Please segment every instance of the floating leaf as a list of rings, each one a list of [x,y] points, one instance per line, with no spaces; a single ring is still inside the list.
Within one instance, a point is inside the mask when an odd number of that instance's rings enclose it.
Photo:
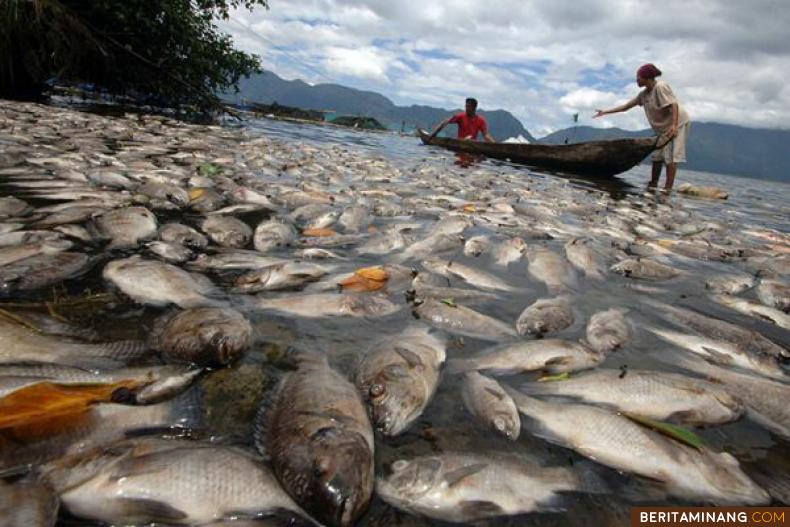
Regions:
[[[673,439],[692,447],[699,449],[704,448],[704,442],[699,436],[690,430],[681,426],[654,420],[646,417],[628,413],[623,413],[622,415],[641,425],[654,430]]]
[[[389,279],[389,274],[382,267],[378,266],[376,267],[362,268],[357,270],[355,273],[358,276],[367,279],[377,281],[385,281]]]
[[[327,228],[312,228],[310,229],[305,229],[302,234],[308,237],[328,237],[337,235],[337,232],[331,229]]]
[[[476,212],[476,206],[473,204],[467,204],[462,207],[461,210],[468,213],[472,213]]]
[[[211,163],[204,163],[199,166],[198,169],[199,174],[203,176],[213,176],[219,174],[222,170],[222,168],[218,166]]]
[[[562,381],[570,379],[570,372],[564,372],[559,374],[553,375],[548,375],[540,377],[536,382],[553,382]]]
[[[454,300],[455,299],[449,298],[444,298],[446,299],[442,299],[441,302],[451,307],[457,307],[457,305]]]
[[[188,194],[190,201],[195,201],[199,199],[204,196],[205,192],[205,188],[193,188],[188,191]]]

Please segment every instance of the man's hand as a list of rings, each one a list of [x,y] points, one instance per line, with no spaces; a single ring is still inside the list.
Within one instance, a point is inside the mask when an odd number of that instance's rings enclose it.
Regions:
[[[672,139],[677,135],[678,131],[678,130],[677,126],[672,126],[667,132],[666,136],[667,135],[668,140]]]
[[[596,109],[596,113],[591,117],[594,118],[598,118],[604,115],[606,115],[607,112],[604,111],[599,109]]]

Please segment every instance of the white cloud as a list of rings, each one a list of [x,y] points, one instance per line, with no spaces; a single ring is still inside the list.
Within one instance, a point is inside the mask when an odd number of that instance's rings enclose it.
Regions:
[[[786,43],[790,17],[790,4],[784,0],[754,0],[748,3],[725,0],[664,0],[659,6],[647,0],[499,0],[493,3],[476,0],[450,0],[439,2],[415,0],[271,0],[269,10],[237,10],[222,27],[233,35],[241,49],[261,54],[264,66],[286,78],[300,78],[309,82],[341,82],[355,88],[377,90],[400,104],[427,104],[449,108],[459,107],[467,95],[477,96],[483,108],[510,110],[534,134],[568,127],[572,113],[580,112],[580,123],[598,126],[609,125],[633,129],[648,127],[641,108],[593,121],[589,118],[596,107],[616,105],[634,96],[639,91],[633,80],[636,67],[645,62],[655,62],[694,120],[715,121],[749,126],[788,127],[790,122],[790,91],[784,78],[790,67],[790,47]]]

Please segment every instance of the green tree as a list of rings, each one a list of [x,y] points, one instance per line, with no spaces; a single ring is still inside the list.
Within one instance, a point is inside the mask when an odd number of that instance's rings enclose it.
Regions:
[[[0,98],[34,98],[41,95],[48,79],[92,83],[116,94],[131,94],[142,97],[153,97],[166,104],[195,104],[204,108],[216,104],[215,92],[236,87],[240,78],[261,71],[258,57],[234,49],[231,38],[217,29],[215,22],[219,19],[228,19],[230,9],[242,6],[250,10],[257,6],[269,7],[266,0],[0,0]]]

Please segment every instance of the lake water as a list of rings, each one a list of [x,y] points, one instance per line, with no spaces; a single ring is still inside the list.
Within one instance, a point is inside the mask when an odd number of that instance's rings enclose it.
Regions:
[[[517,443],[511,443],[475,426],[461,402],[458,378],[445,376],[431,405],[411,430],[399,438],[377,442],[379,470],[395,459],[445,450],[484,452],[523,452],[553,465],[577,463],[583,458],[568,450],[550,445],[524,431]],[[252,129],[287,142],[323,147],[333,145],[390,160],[406,174],[417,165],[438,164],[462,178],[475,168],[484,167],[506,174],[523,174],[526,184],[540,191],[550,192],[557,184],[558,178],[506,163],[486,160],[467,170],[456,165],[456,154],[439,148],[422,146],[416,137],[387,133],[376,133],[263,119],[245,124]],[[680,168],[675,186],[684,182],[721,187],[731,194],[727,201],[698,200],[675,195],[669,198],[702,220],[709,219],[727,223],[735,233],[753,228],[790,232],[790,184],[687,171]],[[622,350],[612,354],[603,365],[608,368],[640,368],[670,371],[674,369],[648,355],[669,347],[641,328],[644,323],[662,324],[661,319],[642,300],[644,296],[631,288],[634,281],[612,274],[604,283],[587,281],[575,302],[578,322],[556,336],[572,340],[582,337],[589,315],[612,306],[626,307],[636,329],[634,339]],[[673,263],[686,273],[681,278],[657,285],[657,291],[647,296],[672,304],[681,304],[761,332],[783,346],[790,347],[790,333],[765,322],[737,314],[709,300],[703,278],[710,273],[743,270],[739,264],[685,260]],[[608,471],[620,490],[611,496],[571,495],[559,506],[566,512],[531,514],[523,517],[492,521],[490,525],[582,526],[625,525],[632,502],[622,498],[623,489],[638,496],[649,494],[636,479],[623,477]],[[383,333],[396,333],[410,322],[410,314],[404,313],[382,321],[322,322],[282,321],[291,338],[313,340],[329,351],[334,367],[350,374],[359,355],[360,343]],[[770,467],[786,475],[790,473],[790,444],[744,418],[736,423],[696,430],[712,448],[732,452],[748,470]],[[643,195],[651,167],[643,164],[607,182],[567,176],[567,185],[588,190],[591,203],[604,193],[616,199],[649,204]],[[528,292],[475,307],[504,321],[514,321],[526,305],[545,295],[545,288],[528,279],[523,262],[506,273],[489,266],[484,268]],[[377,500],[361,525],[441,525],[443,523],[408,517]],[[451,343],[447,357],[472,355],[489,344],[468,339]],[[486,266],[478,259],[455,255],[456,260],[472,265]],[[678,499],[665,500],[652,496],[649,503],[683,503]],[[549,241],[548,246],[561,253],[564,241]],[[355,260],[354,266],[381,263],[375,259]],[[578,223],[578,217],[567,220]]]

